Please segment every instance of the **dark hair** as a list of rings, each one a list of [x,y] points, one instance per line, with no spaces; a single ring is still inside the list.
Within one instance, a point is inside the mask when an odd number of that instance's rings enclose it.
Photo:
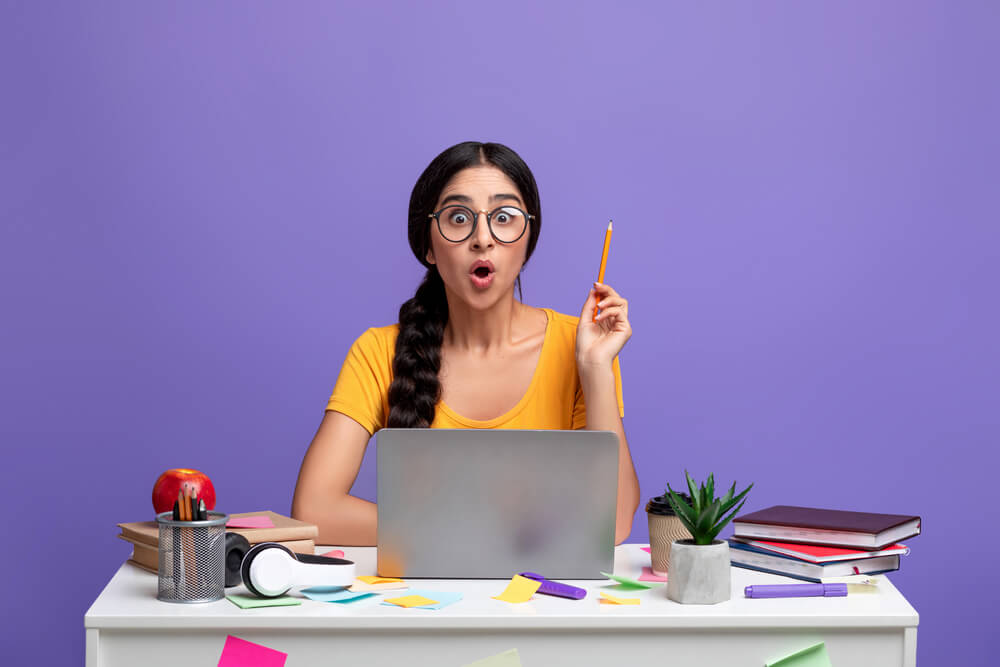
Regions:
[[[495,143],[463,142],[444,150],[426,168],[417,181],[412,191],[409,205],[408,234],[410,247],[417,258],[428,270],[414,296],[402,304],[399,311],[399,329],[392,368],[394,377],[387,394],[390,408],[387,426],[401,428],[428,428],[435,418],[435,407],[442,393],[438,375],[441,363],[440,353],[444,330],[448,319],[448,308],[443,281],[435,265],[428,262],[426,256],[429,248],[432,219],[428,217],[448,181],[461,170],[482,165],[492,165],[504,172],[519,189],[528,213],[534,216],[530,223],[525,264],[533,252],[541,228],[541,213],[537,186],[531,171],[517,153],[503,145]],[[520,296],[520,275],[517,281]]]

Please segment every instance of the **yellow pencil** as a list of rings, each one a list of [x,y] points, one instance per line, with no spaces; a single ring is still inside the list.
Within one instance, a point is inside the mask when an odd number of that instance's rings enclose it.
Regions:
[[[609,220],[609,223],[606,232],[597,282],[603,284],[612,233],[612,221]],[[595,322],[598,312],[598,311],[595,307],[594,317]]]

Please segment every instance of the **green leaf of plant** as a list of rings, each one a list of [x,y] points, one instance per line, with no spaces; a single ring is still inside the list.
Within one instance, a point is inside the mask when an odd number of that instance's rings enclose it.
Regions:
[[[710,540],[714,540],[715,536],[722,530],[735,515],[743,505],[742,501],[739,506],[731,513],[719,523],[716,527],[712,529],[711,534]]]
[[[696,516],[692,508],[672,490],[668,483],[667,487],[669,492],[667,498],[668,502],[675,513],[687,529],[693,536],[696,529]]]
[[[709,502],[713,502],[715,500],[714,491],[714,474],[710,473],[708,477],[706,489],[708,500]]]
[[[687,470],[685,470],[685,474],[690,496],[692,500],[694,513],[697,515],[701,513],[701,507],[700,496],[693,480]]]
[[[736,487],[735,481],[729,490],[726,494],[725,494],[721,500],[723,504],[731,501]]]
[[[723,504],[722,513],[726,512],[734,505],[746,496],[746,495],[753,486],[753,483],[749,486],[737,496],[729,501]],[[735,482],[733,488],[735,490]]]
[[[708,506],[699,518],[698,525],[697,543],[702,544],[710,544],[712,539],[712,531],[717,521],[720,514],[721,505],[717,499]]]

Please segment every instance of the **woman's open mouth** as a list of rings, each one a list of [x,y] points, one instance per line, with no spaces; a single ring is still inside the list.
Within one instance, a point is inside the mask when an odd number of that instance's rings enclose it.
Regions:
[[[491,262],[487,261],[479,260],[472,265],[469,275],[474,287],[478,289],[485,289],[489,287],[493,281],[495,270]]]

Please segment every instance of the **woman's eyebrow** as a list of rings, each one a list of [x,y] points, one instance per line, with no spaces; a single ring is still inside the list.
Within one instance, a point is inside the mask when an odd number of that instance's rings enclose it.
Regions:
[[[465,195],[457,194],[453,194],[445,198],[441,203],[442,207],[452,201],[456,201],[467,204],[473,204],[473,199]],[[514,194],[504,193],[492,195],[488,201],[492,202],[503,199],[513,199],[523,206],[523,204],[518,196]]]

